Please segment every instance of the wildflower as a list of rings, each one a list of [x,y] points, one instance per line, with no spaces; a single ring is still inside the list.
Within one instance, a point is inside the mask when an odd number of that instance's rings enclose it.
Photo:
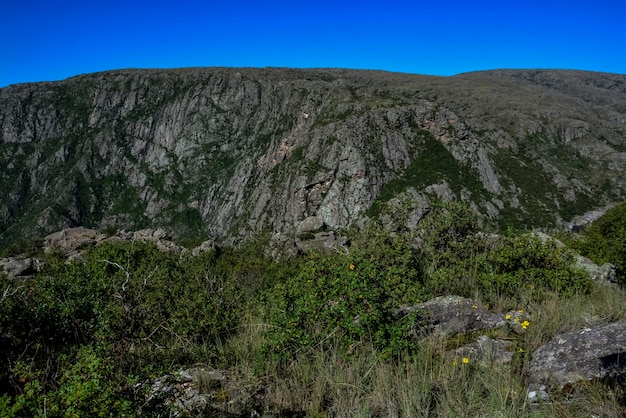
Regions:
[[[462,361],[464,364],[468,364],[469,362],[469,358],[465,357],[462,359]]]
[[[477,309],[478,307],[478,306],[474,304],[473,306],[472,304],[472,308],[474,309]]]
[[[520,313],[523,313],[524,311],[525,310],[521,309],[517,311]]]
[[[521,325],[523,329],[527,329],[527,328],[530,324],[530,322],[526,320],[522,322]]]
[[[518,352],[523,353],[525,350],[524,349],[520,347],[518,350]]]
[[[350,270],[355,270],[355,265],[351,263],[349,266]]]
[[[506,314],[505,317],[506,320],[510,320],[511,319],[511,315],[510,314]]]
[[[458,363],[457,360],[453,360],[453,366],[457,366]]]

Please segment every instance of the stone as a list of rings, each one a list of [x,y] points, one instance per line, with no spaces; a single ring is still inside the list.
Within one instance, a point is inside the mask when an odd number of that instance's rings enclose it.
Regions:
[[[297,233],[301,233],[314,232],[320,229],[324,226],[324,222],[320,217],[314,216],[310,216],[301,221],[297,228]]]
[[[427,325],[421,330],[423,332],[447,335],[464,334],[470,332],[497,328],[507,324],[504,314],[495,313],[491,312],[479,303],[471,299],[454,296],[441,296],[418,305],[408,306],[403,306],[396,311],[396,314],[400,316],[413,312],[418,312],[420,316]]]
[[[17,257],[11,257],[0,259],[0,271],[4,271],[8,280],[25,279],[30,278],[40,270],[41,260],[19,256]]]
[[[43,245],[46,253],[54,250],[60,250],[67,258],[71,259],[77,257],[82,249],[92,246],[106,238],[105,235],[94,230],[82,227],[78,227],[76,228],[66,228],[61,231],[53,233],[45,237]]]
[[[212,240],[208,240],[201,243],[201,244],[196,247],[192,249],[191,254],[194,258],[201,254],[212,250],[214,251],[218,248],[216,243]]]
[[[481,335],[477,341],[463,346],[448,353],[457,359],[460,358],[467,358],[472,361],[476,361],[486,366],[501,365],[511,363],[514,354],[511,350],[513,343],[510,341],[497,339],[493,339],[485,335]]]
[[[600,266],[596,264],[590,259],[580,255],[576,255],[574,266],[586,271],[591,279],[599,283],[617,285],[617,271],[615,266],[609,263],[606,263]]]
[[[553,390],[564,391],[580,382],[596,380],[626,379],[626,322],[618,322],[560,334],[554,337],[551,341],[535,350],[527,371],[527,387],[532,388],[544,385]]]
[[[310,251],[314,251],[327,254],[339,251],[342,252],[347,250],[345,249],[348,243],[347,238],[342,236],[336,236],[334,232],[330,231],[331,232],[322,232],[314,234],[311,239],[302,239],[296,238],[295,243],[298,250],[305,253]]]

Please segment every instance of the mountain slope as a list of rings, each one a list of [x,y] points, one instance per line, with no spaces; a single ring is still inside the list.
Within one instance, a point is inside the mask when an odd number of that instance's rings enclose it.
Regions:
[[[0,167],[6,167],[0,174],[0,241],[6,242],[25,235],[38,235],[67,226],[140,228],[151,224],[171,227],[181,237],[244,237],[263,231],[294,232],[301,221],[310,216],[318,216],[330,228],[342,228],[377,213],[385,202],[405,191],[416,207],[424,206],[430,196],[468,199],[485,218],[504,227],[552,226],[594,207],[625,199],[626,186],[626,76],[572,71],[495,71],[463,74],[452,77],[433,77],[372,71],[204,68],[172,70],[123,70],[84,75],[58,82],[15,85],[0,89]]]

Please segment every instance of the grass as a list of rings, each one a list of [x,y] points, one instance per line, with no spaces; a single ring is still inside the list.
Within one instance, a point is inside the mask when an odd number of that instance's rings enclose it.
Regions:
[[[534,351],[560,333],[626,319],[626,292],[621,288],[592,283],[571,267],[570,253],[528,235],[501,237],[499,244],[480,241],[472,211],[457,204],[435,208],[417,231],[398,233],[373,225],[355,237],[348,253],[327,255],[306,254],[278,262],[263,256],[268,241],[258,241],[239,248],[224,248],[192,258],[161,253],[149,244],[110,244],[98,246],[86,254],[84,260],[67,264],[57,255],[47,255],[46,270],[33,280],[19,285],[1,281],[0,330],[6,344],[0,346],[0,371],[0,416],[43,416],[40,407],[46,401],[52,415],[163,416],[168,408],[150,394],[150,383],[161,376],[196,367],[219,371],[224,380],[200,373],[187,385],[209,396],[209,412],[216,416],[283,416],[346,417],[395,416],[490,417],[621,416],[626,410],[623,385],[594,382],[574,387],[574,396],[555,396],[548,402],[533,406],[526,401],[525,372]],[[416,316],[398,318],[393,313],[399,305],[417,303],[446,293],[472,297],[495,313],[522,309],[529,319],[525,330],[509,327],[487,332],[490,337],[511,341],[512,363],[500,365],[469,356],[465,358],[450,351],[479,337],[478,332],[448,337],[424,334]],[[421,248],[413,246],[415,234],[420,236]]]
[[[518,358],[521,367],[510,365],[496,367],[471,361],[466,364],[450,357],[446,342],[437,338],[428,338],[421,341],[416,354],[409,356],[399,356],[389,361],[383,359],[383,354],[368,342],[358,346],[349,358],[342,354],[339,340],[327,348],[310,348],[286,365],[272,362],[265,364],[262,372],[248,377],[264,387],[267,394],[266,416],[273,416],[290,411],[298,416],[340,416],[344,417],[395,416],[427,417],[431,416],[454,417],[540,417],[609,416],[621,416],[626,410],[623,403],[624,387],[608,389],[597,382],[581,385],[573,398],[558,398],[554,401],[532,406],[526,401],[523,368],[530,359],[529,353],[559,333],[609,321],[626,320],[626,292],[613,288],[596,285],[590,295],[564,298],[554,294],[540,303],[531,303],[524,307],[531,315],[528,332],[522,335],[519,342],[524,351]],[[255,353],[258,349],[267,325],[260,323],[258,317],[250,317],[242,327],[242,334],[222,347],[222,353],[235,363],[234,369],[253,370]]]

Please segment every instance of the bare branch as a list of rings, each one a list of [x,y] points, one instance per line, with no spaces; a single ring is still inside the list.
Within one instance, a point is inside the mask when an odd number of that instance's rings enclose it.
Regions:
[[[11,287],[11,285],[8,285],[2,294],[2,298],[0,300],[4,300],[4,299],[14,295],[18,292],[20,288],[24,287],[25,286],[20,286],[16,288],[11,292],[10,293]]]
[[[100,260],[100,262],[103,262],[116,267],[120,269],[125,273],[126,277],[126,279],[121,288],[123,293],[125,291],[126,286],[129,282],[130,278],[130,273],[123,267],[120,264],[106,260]]]

